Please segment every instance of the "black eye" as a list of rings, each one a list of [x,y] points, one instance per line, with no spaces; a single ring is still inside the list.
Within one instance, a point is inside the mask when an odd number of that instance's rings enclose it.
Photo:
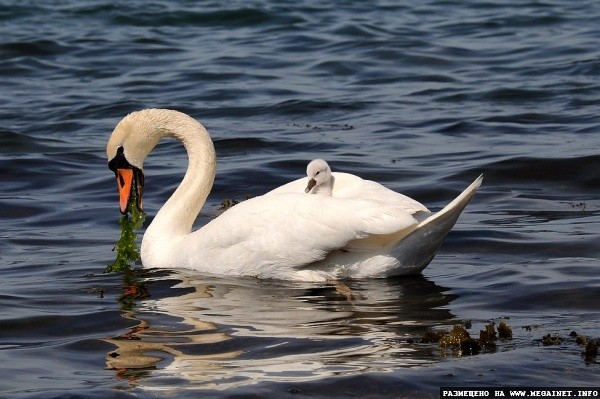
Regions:
[[[317,171],[315,175],[319,175],[320,171]]]
[[[122,168],[130,168],[131,166],[127,160],[124,155],[124,149],[122,145],[117,148],[117,152],[114,158],[109,161],[108,165],[111,170],[116,173],[117,169]]]

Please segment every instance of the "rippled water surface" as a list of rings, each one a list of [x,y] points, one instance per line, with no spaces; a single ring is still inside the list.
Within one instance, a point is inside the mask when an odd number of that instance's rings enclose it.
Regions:
[[[0,396],[22,398],[117,397],[437,397],[441,386],[557,386],[598,387],[599,366],[596,357],[584,357],[571,332],[600,339],[600,199],[600,4],[596,1],[433,1],[247,2],[25,0],[0,3]],[[139,264],[131,273],[104,273],[120,231],[114,175],[107,169],[104,149],[111,130],[126,113],[146,107],[168,107],[186,112],[203,122],[213,137],[219,158],[217,181],[197,225],[217,214],[222,199],[255,196],[302,175],[308,159],[325,157],[335,170],[356,173],[416,198],[434,211],[444,206],[482,172],[485,182],[428,268],[420,276],[382,280],[347,281],[345,286],[219,278],[172,270],[144,271]],[[149,221],[179,182],[188,160],[179,144],[166,140],[147,161],[145,203]],[[514,336],[474,356],[421,340],[428,333],[461,324],[476,338],[487,323],[506,321]],[[541,341],[548,333],[554,340],[546,347]]]

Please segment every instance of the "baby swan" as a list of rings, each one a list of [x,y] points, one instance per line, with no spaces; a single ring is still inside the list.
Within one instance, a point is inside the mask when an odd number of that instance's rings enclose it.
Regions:
[[[318,194],[328,196],[332,196],[332,193],[334,181],[331,170],[327,162],[321,159],[316,159],[307,164],[307,169],[308,183],[305,189],[305,193]]]

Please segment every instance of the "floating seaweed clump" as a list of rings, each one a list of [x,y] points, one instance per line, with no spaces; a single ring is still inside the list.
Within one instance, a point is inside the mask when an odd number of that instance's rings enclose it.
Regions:
[[[211,216],[214,218],[218,217],[219,215],[229,209],[243,201],[252,198],[252,196],[250,195],[246,195],[244,200],[239,200],[231,198],[224,198],[221,202],[220,206],[217,210],[217,214]]]
[[[485,330],[480,330],[479,339],[472,338],[466,328],[460,325],[455,325],[450,331],[446,330],[439,330],[429,331],[424,334],[421,339],[422,343],[438,342],[440,347],[444,349],[449,349],[460,350],[460,354],[476,354],[483,350],[495,350],[498,337],[494,323],[492,322],[485,326]],[[512,339],[512,331],[505,322],[501,322],[502,330],[501,337],[504,339]]]
[[[235,199],[226,198],[222,200],[221,203],[220,207],[217,209],[220,211],[224,211],[240,203],[238,202],[241,202]]]
[[[450,332],[442,337],[439,341],[440,347],[452,347],[456,348],[460,347],[462,341],[471,337],[464,327],[459,325],[455,325]]]
[[[575,338],[575,340],[576,344],[581,345],[586,345],[589,341],[588,337],[581,335],[578,334],[574,331],[570,331],[572,332],[568,335],[571,337]]]
[[[430,330],[423,334],[421,338],[421,342],[424,343],[435,343],[439,342],[441,338],[449,333],[449,331],[447,330]]]
[[[589,341],[589,339],[585,336],[577,336],[576,339],[576,343],[579,345],[587,345]]]
[[[595,363],[598,353],[598,346],[600,342],[600,338],[595,340],[588,340],[588,341],[586,345],[585,350],[583,353],[584,357],[584,361],[587,363]]]
[[[459,325],[455,325],[451,331],[446,335],[441,338],[439,342],[440,347],[447,348],[460,349],[462,353],[472,354],[476,354],[480,352],[481,346],[478,340],[471,338],[469,333],[464,327]]]
[[[472,338],[467,330],[471,326],[456,325],[450,330],[428,330],[421,338],[420,343],[437,343],[442,350],[450,349],[454,354],[459,356],[465,354],[474,355],[483,351],[492,352],[496,350],[498,339],[503,340],[511,340],[513,337],[513,331],[505,321],[499,323],[497,327],[494,322],[487,323],[484,329],[480,330],[478,339]],[[555,335],[549,334],[544,335],[541,339],[534,341],[540,343],[545,346],[554,346],[566,343],[575,343],[584,347],[584,349],[581,354],[586,364],[593,363],[598,363],[597,359],[600,343],[600,338],[592,339],[572,331],[566,339],[562,337],[557,333]],[[524,329],[531,332],[531,327],[527,326]],[[411,338],[408,343],[414,342]]]
[[[499,338],[504,339],[512,339],[513,334],[512,329],[508,326],[506,322],[502,321],[504,322],[500,322],[498,326],[498,330]]]
[[[575,337],[577,344],[585,346],[585,348],[582,354],[586,363],[595,363],[598,353],[598,346],[600,343],[600,339],[590,339],[585,336],[579,335],[573,330],[570,335],[571,337]]]
[[[561,339],[559,335],[557,334],[554,336],[550,335],[552,334],[548,334],[543,337],[542,337],[541,341],[544,346],[560,345],[561,343]]]
[[[577,334],[574,330],[569,335],[570,338],[575,340],[575,343],[578,345],[584,346],[584,351],[581,352],[582,357],[583,355],[585,363],[597,363],[598,347],[600,344],[600,339],[592,339],[585,336]],[[550,333],[541,338],[541,343],[545,346],[560,345],[564,340],[557,334],[553,337]]]
[[[480,336],[479,340],[482,347],[495,348],[496,344],[495,342],[497,339],[496,330],[493,322],[486,325],[484,330],[480,330]]]
[[[470,337],[463,339],[460,343],[460,348],[462,353],[470,354],[472,355],[477,354],[481,351],[482,347],[477,339],[474,339]]]

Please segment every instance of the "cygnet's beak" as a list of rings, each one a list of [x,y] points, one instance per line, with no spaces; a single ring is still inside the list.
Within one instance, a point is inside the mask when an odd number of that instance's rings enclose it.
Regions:
[[[308,184],[305,190],[306,193],[309,193],[316,184],[317,183],[315,179],[313,178],[311,178],[308,182]]]

